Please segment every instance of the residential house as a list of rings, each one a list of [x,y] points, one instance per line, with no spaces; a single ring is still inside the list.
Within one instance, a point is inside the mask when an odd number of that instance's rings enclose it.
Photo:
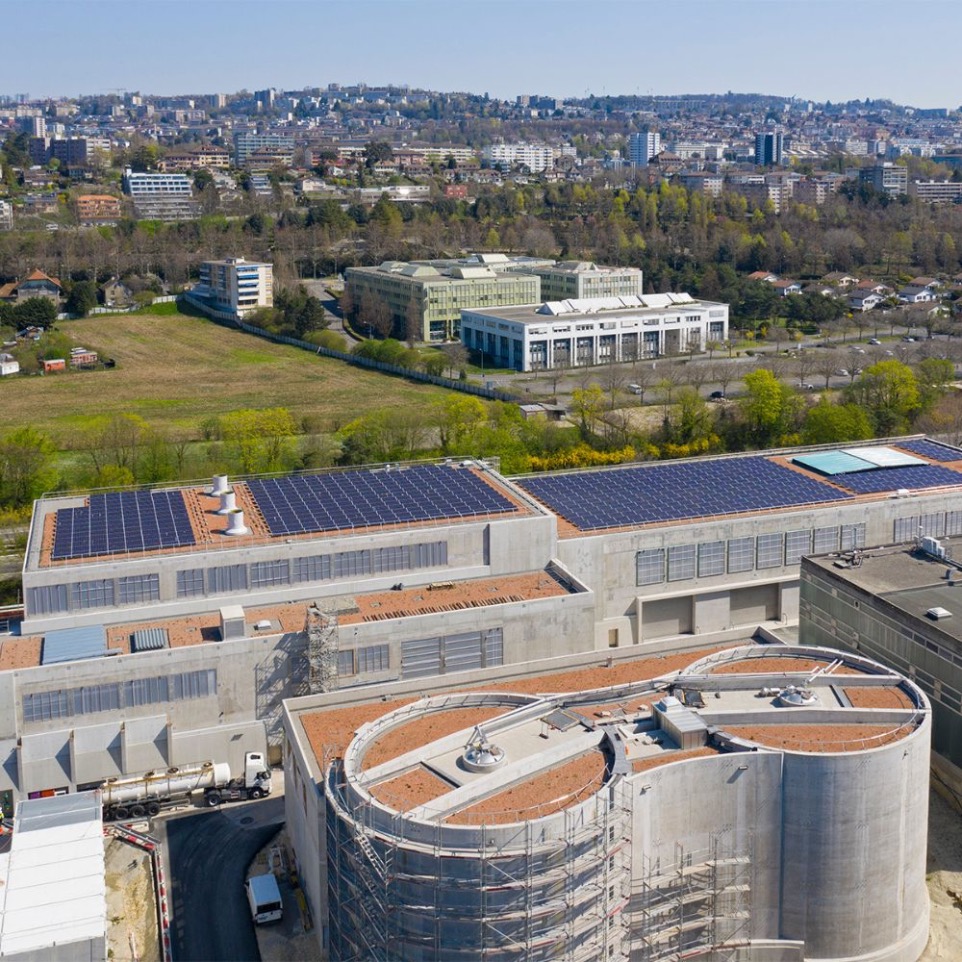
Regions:
[[[837,288],[846,288],[856,286],[859,282],[859,278],[845,272],[839,271],[833,271],[823,276],[822,280],[824,284],[829,284]]]
[[[799,282],[787,280],[775,280],[772,284],[778,294],[783,297],[802,293],[802,288]]]
[[[0,286],[0,300],[13,301],[21,301],[31,297],[45,297],[59,304],[63,292],[62,287],[58,279],[49,277],[40,270],[34,270],[25,280]]]
[[[761,270],[750,273],[747,277],[748,280],[757,281],[761,281],[769,283],[774,283],[779,280],[778,276],[775,274]]]
[[[115,277],[102,286],[101,292],[104,306],[110,308],[125,308],[135,304],[133,292],[124,284],[119,279]]]
[[[900,302],[908,304],[914,304],[930,302],[935,300],[939,297],[931,287],[918,285],[913,282],[902,288],[898,293],[898,298]]]
[[[869,290],[854,290],[848,297],[847,301],[849,308],[853,311],[865,312],[874,308],[883,302],[884,298],[876,292]]]

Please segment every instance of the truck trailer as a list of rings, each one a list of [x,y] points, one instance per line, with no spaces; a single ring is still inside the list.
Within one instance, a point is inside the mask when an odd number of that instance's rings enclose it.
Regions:
[[[245,755],[244,775],[233,778],[228,763],[209,761],[131,776],[108,779],[100,788],[105,822],[156,815],[167,805],[188,800],[194,792],[202,791],[205,804],[212,807],[227,801],[262,798],[272,792],[271,774],[263,753],[250,752]]]

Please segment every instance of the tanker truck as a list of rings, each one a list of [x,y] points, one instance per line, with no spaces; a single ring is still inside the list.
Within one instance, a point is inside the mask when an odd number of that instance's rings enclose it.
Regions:
[[[244,775],[233,779],[228,763],[210,761],[157,771],[150,771],[138,776],[127,776],[109,779],[101,786],[103,817],[107,821],[156,815],[169,804],[188,800],[192,793],[202,791],[205,805],[213,807],[225,801],[262,798],[272,792],[271,773],[262,753],[250,752],[245,755]]]

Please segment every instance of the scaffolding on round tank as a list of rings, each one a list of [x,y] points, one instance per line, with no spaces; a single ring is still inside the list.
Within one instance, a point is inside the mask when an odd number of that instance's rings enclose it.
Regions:
[[[503,960],[509,962],[628,960],[630,947],[628,903],[631,895],[630,800],[625,780],[615,776],[592,799],[553,815],[505,825],[462,826],[467,845],[452,845],[452,826],[436,822],[433,842],[424,841],[423,825],[417,841],[404,837],[407,820],[402,812],[390,816],[390,830],[385,830],[384,809],[372,802],[349,808],[340,762],[329,767],[327,819],[331,959],[349,960]],[[560,820],[555,830],[545,831],[544,822]]]
[[[711,836],[707,849],[692,850],[676,843],[673,863],[666,865],[658,858],[643,858],[644,871],[636,881],[632,899],[633,937],[640,953],[635,957],[641,962],[666,962],[684,957],[686,953],[746,944],[751,941],[752,903],[752,836],[747,837],[747,845],[736,846],[728,832]]]

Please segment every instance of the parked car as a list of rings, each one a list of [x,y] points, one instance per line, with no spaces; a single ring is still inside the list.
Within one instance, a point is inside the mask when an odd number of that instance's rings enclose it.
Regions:
[[[869,339],[868,344],[874,346],[880,346],[881,342],[878,338],[872,337],[874,338]]]
[[[849,376],[849,372],[846,368],[841,368],[835,371],[835,375],[839,377],[845,377]]]
[[[643,393],[643,389],[640,385],[633,383],[627,385],[628,392],[634,395],[640,395]]]
[[[716,401],[722,401],[726,399],[725,392],[720,390],[714,390],[709,395],[709,400]]]
[[[902,339],[903,342],[910,343],[916,343],[916,337],[906,335]]]

